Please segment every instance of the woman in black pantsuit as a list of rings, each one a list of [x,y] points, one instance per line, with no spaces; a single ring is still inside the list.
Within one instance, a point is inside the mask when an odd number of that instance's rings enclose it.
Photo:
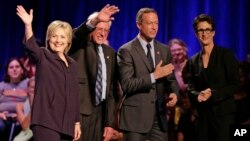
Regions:
[[[196,35],[201,45],[201,51],[196,54],[189,60],[188,65],[188,90],[191,102],[197,111],[196,126],[196,135],[198,141],[229,141],[230,134],[229,133],[229,127],[233,124],[234,120],[235,103],[234,102],[233,96],[239,86],[238,64],[236,59],[232,52],[225,48],[220,47],[214,44],[213,38],[215,34],[215,25],[213,20],[209,15],[201,14],[194,19],[193,27],[195,31]]]
[[[77,71],[77,66],[75,61],[66,54],[70,48],[72,41],[72,28],[67,22],[61,21],[54,21],[48,26],[46,38],[46,48],[40,48],[36,42],[34,37],[32,28],[33,12],[31,9],[28,14],[22,6],[17,6],[17,15],[21,18],[25,25],[25,45],[35,59],[36,63],[36,75],[35,94],[31,117],[31,127],[33,131],[35,141],[43,141],[47,140],[56,141],[66,141],[79,140],[81,132],[80,127],[80,119],[78,86]]]

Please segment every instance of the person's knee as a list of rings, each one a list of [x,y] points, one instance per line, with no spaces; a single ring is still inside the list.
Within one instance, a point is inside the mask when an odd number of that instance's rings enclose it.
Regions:
[[[0,120],[0,132],[2,133],[6,128],[6,126],[3,120]]]

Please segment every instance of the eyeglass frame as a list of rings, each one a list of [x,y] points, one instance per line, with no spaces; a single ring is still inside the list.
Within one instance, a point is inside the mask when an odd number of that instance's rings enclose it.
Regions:
[[[110,30],[99,27],[96,27],[95,31],[96,30],[99,32],[109,33],[110,31]]]
[[[213,30],[214,32],[214,30],[210,28],[205,28],[207,29],[198,29],[197,28],[196,33],[201,34],[205,34],[203,33],[210,34]]]

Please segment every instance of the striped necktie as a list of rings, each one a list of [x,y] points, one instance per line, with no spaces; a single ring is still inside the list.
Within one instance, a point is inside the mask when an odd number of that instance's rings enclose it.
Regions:
[[[99,105],[101,103],[102,93],[102,86],[103,88],[102,81],[102,64],[101,60],[100,55],[99,55],[101,46],[99,46],[98,49],[98,68],[96,82],[95,91],[96,95],[95,100],[96,98],[96,105]]]

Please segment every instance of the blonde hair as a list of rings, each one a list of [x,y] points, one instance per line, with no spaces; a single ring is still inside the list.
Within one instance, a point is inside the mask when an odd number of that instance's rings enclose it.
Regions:
[[[185,58],[188,58],[187,52],[188,50],[186,43],[182,40],[180,39],[175,38],[171,39],[168,43],[168,47],[170,48],[175,44],[176,44],[180,45],[183,49],[185,53],[184,56],[185,54]]]
[[[183,40],[175,38],[173,39],[172,39],[168,42],[168,46],[171,48],[174,44],[178,44],[179,45],[183,48],[186,53],[187,49],[187,45],[186,44]]]
[[[49,48],[49,42],[50,38],[55,30],[56,29],[61,28],[59,29],[63,29],[66,34],[66,35],[68,39],[68,46],[65,48],[64,53],[66,53],[70,50],[72,42],[72,29],[71,25],[67,22],[62,21],[58,20],[54,20],[56,21],[51,22],[48,27],[47,30],[45,44],[46,42],[46,48]]]

